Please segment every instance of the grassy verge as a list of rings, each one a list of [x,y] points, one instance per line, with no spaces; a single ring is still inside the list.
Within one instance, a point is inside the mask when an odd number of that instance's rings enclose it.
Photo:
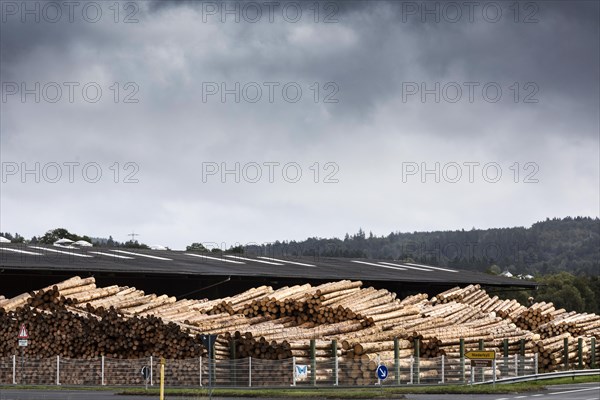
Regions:
[[[0,391],[5,390],[22,390],[55,391],[117,391],[121,391],[124,389],[121,387],[95,386],[78,386],[36,385],[0,385]]]
[[[468,386],[464,385],[451,385],[386,387],[382,388],[377,387],[361,388],[312,388],[278,389],[215,389],[212,394],[217,397],[287,398],[356,399],[386,398],[395,399],[402,399],[404,394],[509,394],[543,390],[547,385],[591,383],[600,383],[600,375],[594,376],[584,376],[573,378],[560,378],[549,380],[543,380],[514,384],[496,385],[496,387],[489,385]],[[156,386],[147,391],[142,388],[131,388],[96,386],[83,387],[79,386],[31,386],[6,385],[0,386],[0,390],[39,390],[43,391],[56,390],[73,390],[110,391],[126,395],[158,395],[158,390]],[[207,389],[182,389],[166,388],[166,394],[170,396],[195,397],[207,395]]]
[[[407,387],[361,388],[315,388],[279,389],[214,389],[213,396],[220,397],[286,398],[309,398],[342,399],[403,398],[403,394],[509,394],[543,390],[548,385],[599,382],[600,376],[585,376],[587,377],[567,378],[500,385],[479,385],[475,386],[459,385],[446,385]],[[166,389],[165,393],[171,396],[197,396],[206,395],[207,389]],[[119,394],[132,395],[158,395],[158,389],[152,388],[147,391],[142,389],[126,389],[119,392]]]

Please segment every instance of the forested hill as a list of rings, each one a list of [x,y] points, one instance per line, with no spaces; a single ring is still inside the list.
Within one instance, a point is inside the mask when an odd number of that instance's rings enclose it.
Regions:
[[[452,231],[417,232],[409,233],[395,232],[386,236],[378,237],[360,230],[356,235],[348,235],[343,239],[311,238],[301,242],[276,242],[261,250],[274,254],[377,258],[403,260],[482,271],[508,270],[513,273],[547,274],[566,271],[576,274],[600,275],[600,222],[599,218],[579,217],[574,218],[568,217],[563,219],[550,219],[533,224],[530,228],[520,227],[493,229],[479,229]]]

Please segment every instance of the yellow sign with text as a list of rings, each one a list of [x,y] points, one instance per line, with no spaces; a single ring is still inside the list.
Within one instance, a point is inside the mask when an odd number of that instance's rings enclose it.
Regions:
[[[491,360],[495,359],[495,351],[470,351],[465,353],[465,357],[470,359],[473,360]]]

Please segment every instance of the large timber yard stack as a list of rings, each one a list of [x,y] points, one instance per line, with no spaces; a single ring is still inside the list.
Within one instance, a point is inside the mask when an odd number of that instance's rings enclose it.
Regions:
[[[132,287],[97,287],[94,278],[75,277],[45,288],[8,299],[0,296],[0,356],[17,354],[17,344],[13,337],[24,322],[35,339],[25,351],[27,356],[40,358],[58,355],[70,358],[93,358],[103,355],[116,358],[138,358],[152,355],[175,359],[191,358],[206,354],[199,334],[218,334],[214,355],[217,360],[252,357],[268,360],[282,360],[294,357],[301,363],[322,362],[330,361],[334,351],[345,365],[339,377],[342,384],[368,384],[372,382],[378,359],[393,359],[396,344],[399,356],[405,359],[416,353],[423,359],[445,355],[458,358],[461,338],[465,351],[479,349],[482,339],[486,349],[502,352],[508,338],[508,354],[538,353],[541,371],[552,371],[565,364],[565,355],[574,366],[578,359],[578,347],[580,343],[585,360],[589,365],[593,339],[600,339],[600,315],[580,314],[556,308],[550,303],[536,303],[526,308],[515,301],[491,297],[478,284],[449,290],[430,299],[425,293],[401,299],[389,291],[362,287],[361,281],[340,281],[314,286],[308,284],[274,289],[269,286],[257,287],[231,297],[213,300],[180,300],[164,295],[147,294]],[[339,346],[333,351],[332,340],[336,340]],[[564,348],[564,338],[569,342],[568,352]],[[313,351],[310,340],[315,339]]]

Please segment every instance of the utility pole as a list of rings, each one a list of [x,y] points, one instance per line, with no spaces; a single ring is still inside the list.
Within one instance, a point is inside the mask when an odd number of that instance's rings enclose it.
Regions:
[[[129,234],[126,236],[131,236],[131,241],[132,243],[135,242],[135,236],[140,236],[140,234],[137,234],[132,231],[133,232]]]

